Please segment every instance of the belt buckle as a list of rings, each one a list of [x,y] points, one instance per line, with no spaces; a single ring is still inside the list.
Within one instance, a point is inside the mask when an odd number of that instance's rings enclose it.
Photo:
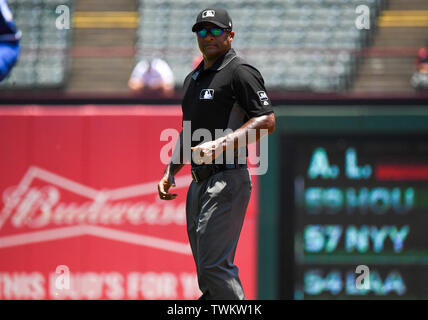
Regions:
[[[196,172],[195,172],[193,168],[191,170],[192,179],[197,183],[200,181],[198,176]]]

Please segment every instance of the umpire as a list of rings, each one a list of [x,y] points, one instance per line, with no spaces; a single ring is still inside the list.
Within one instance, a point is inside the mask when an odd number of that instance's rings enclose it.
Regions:
[[[192,29],[196,34],[199,47],[204,59],[186,78],[184,82],[182,104],[183,122],[190,123],[192,136],[197,129],[208,130],[212,138],[208,141],[186,141],[186,136],[181,131],[170,162],[167,166],[158,185],[159,197],[164,200],[173,200],[178,195],[169,192],[170,187],[175,187],[174,177],[185,164],[190,162],[193,180],[187,193],[186,206],[187,231],[197,271],[199,287],[202,292],[200,299],[246,299],[238,273],[238,269],[233,263],[238,241],[252,189],[252,184],[246,162],[247,145],[274,131],[275,119],[272,107],[264,86],[264,81],[259,71],[237,56],[231,45],[235,34],[232,27],[232,21],[225,9],[207,8],[200,12]],[[227,129],[226,133],[219,137],[216,131]],[[245,152],[243,161],[239,155],[242,150]],[[250,131],[258,133],[252,140]],[[185,147],[191,145],[191,151]],[[185,155],[192,152],[192,157]]]

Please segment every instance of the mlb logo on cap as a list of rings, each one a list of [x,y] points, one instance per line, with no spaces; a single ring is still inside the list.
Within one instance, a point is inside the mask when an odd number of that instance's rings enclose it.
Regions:
[[[214,17],[215,15],[215,11],[213,10],[207,10],[202,13],[202,18]]]
[[[192,27],[192,32],[197,32],[203,23],[208,22],[212,23],[221,28],[226,29],[232,29],[232,20],[226,10],[218,8],[205,8],[198,13],[195,24]]]

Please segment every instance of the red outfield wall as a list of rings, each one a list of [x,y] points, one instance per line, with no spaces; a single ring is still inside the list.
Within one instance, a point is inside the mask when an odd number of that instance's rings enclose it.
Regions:
[[[181,108],[176,106],[113,106],[48,107],[28,106],[24,107],[3,107],[0,111],[0,240],[0,299],[194,299],[201,295],[197,286],[195,268],[187,238],[185,220],[185,203],[187,188],[191,181],[189,166],[185,167],[176,178],[178,197],[173,201],[161,201],[157,195],[157,184],[165,167],[160,158],[160,150],[169,142],[160,140],[161,132],[168,128],[179,130],[181,126]],[[253,175],[253,192],[237,251],[236,259],[247,298],[256,299],[256,267],[257,177]]]

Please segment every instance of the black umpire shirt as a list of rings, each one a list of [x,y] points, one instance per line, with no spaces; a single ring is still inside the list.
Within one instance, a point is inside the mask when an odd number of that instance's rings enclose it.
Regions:
[[[198,141],[194,141],[193,131],[203,128],[209,130],[212,138],[209,140],[214,140],[220,137],[216,129],[224,130],[229,128],[234,131],[239,128],[251,118],[273,113],[272,105],[265,89],[263,77],[257,69],[250,65],[243,59],[237,56],[235,50],[231,49],[224,56],[219,58],[211,67],[204,71],[204,60],[184,79],[182,105],[183,121],[191,121],[192,147],[201,143],[204,139],[203,137]]]

